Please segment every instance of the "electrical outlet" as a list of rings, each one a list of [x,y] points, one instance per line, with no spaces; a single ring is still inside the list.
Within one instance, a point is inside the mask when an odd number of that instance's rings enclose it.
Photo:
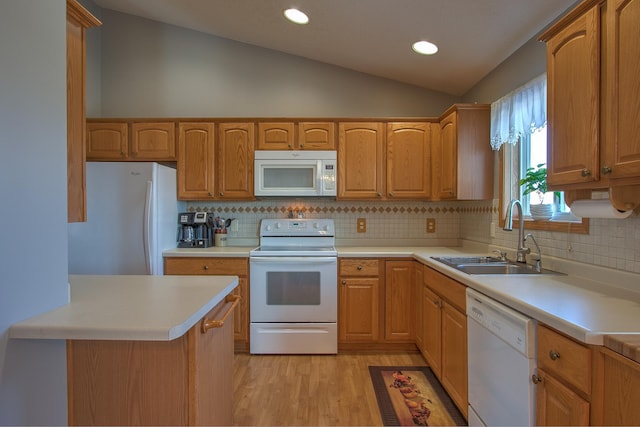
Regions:
[[[366,219],[364,218],[358,218],[357,221],[357,232],[360,233],[365,233],[366,231]]]
[[[436,219],[434,218],[427,218],[426,223],[426,232],[429,233],[435,233],[436,231]]]

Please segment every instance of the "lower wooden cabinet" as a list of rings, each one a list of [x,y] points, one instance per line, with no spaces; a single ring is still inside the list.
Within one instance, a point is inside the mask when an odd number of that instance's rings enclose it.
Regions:
[[[249,345],[249,276],[248,258],[206,257],[168,257],[164,259],[164,270],[166,275],[234,275],[239,277],[238,286],[232,294],[241,296],[240,302],[234,313],[234,331],[235,347],[237,351],[248,351]]]
[[[466,287],[460,283],[424,265],[422,294],[418,296],[422,301],[422,311],[419,315],[417,321],[422,323],[423,332],[422,347],[418,347],[431,368],[466,419],[468,410],[467,347],[466,293]]]
[[[390,341],[400,341],[415,342],[415,310],[414,261],[409,260],[405,261],[391,261],[387,260],[385,264],[385,340]]]
[[[68,379],[69,425],[233,425],[233,325],[225,321],[221,327],[203,331],[203,320],[220,319],[233,306],[231,301],[223,300],[184,335],[172,341],[120,341],[98,340],[67,340],[67,371]]]
[[[590,406],[592,379],[591,349],[585,345],[543,325],[538,325],[537,332],[537,353],[538,367],[537,372],[534,376],[534,382],[537,382],[536,401],[536,419],[538,425],[575,425],[580,426],[589,425],[590,417]]]
[[[601,347],[594,351],[594,381],[592,399],[591,421],[592,425],[640,426],[640,406],[639,402],[640,390],[640,363],[634,361],[607,348]]]
[[[380,277],[380,267],[384,262],[377,259],[369,259],[360,258],[356,259],[340,259],[339,266],[338,299],[339,303],[338,314],[339,343],[376,343],[379,339],[379,329],[380,317],[379,306],[381,282]]]

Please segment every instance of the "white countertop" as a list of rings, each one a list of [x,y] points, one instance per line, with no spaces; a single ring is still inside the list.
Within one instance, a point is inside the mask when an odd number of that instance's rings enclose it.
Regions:
[[[238,285],[238,276],[94,276],[72,275],[69,279],[71,294],[70,303],[61,307],[12,325],[9,330],[9,338],[56,339],[137,340],[170,341],[183,335]]]
[[[640,275],[607,268],[544,257],[543,266],[567,275],[469,275],[430,259],[433,256],[470,255],[488,255],[487,248],[480,246],[481,250],[473,250],[465,247],[373,246],[337,246],[338,257],[402,257],[413,258],[492,298],[497,300],[584,343],[602,345],[606,335],[640,333]],[[165,256],[247,256],[252,248],[242,247],[227,247],[189,250],[177,249],[163,252]]]

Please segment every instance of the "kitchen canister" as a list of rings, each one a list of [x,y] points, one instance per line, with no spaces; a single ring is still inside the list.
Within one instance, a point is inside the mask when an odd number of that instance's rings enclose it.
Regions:
[[[227,234],[226,230],[215,230],[214,235],[214,245],[216,246],[220,246],[222,247],[227,245]]]

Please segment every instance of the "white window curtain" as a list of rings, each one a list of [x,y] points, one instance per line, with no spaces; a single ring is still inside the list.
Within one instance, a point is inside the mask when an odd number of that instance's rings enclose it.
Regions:
[[[491,146],[493,150],[499,150],[504,143],[515,144],[524,133],[530,134],[546,126],[547,88],[546,72],[496,101],[491,106]]]

